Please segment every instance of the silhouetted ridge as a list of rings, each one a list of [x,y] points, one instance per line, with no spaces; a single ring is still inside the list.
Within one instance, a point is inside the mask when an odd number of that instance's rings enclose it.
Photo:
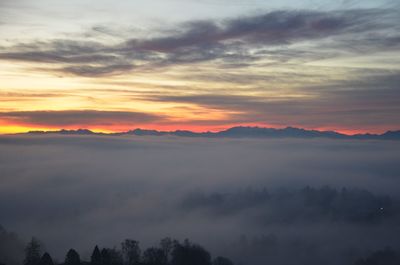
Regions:
[[[52,131],[39,131],[41,130],[35,131],[29,131],[28,134],[55,134],[72,135],[87,135],[104,134],[102,133],[96,133],[88,129],[82,129],[72,130],[60,129],[62,130]]]
[[[288,127],[283,129],[267,128],[259,127],[246,127],[241,126],[237,127],[233,127],[224,131],[218,132],[217,135],[225,136],[230,137],[289,137],[310,138],[317,137],[340,138],[345,138],[349,136],[342,134],[335,132],[329,131],[325,131],[307,130],[299,128],[292,127]]]
[[[128,131],[125,133],[124,132],[120,134],[128,134],[129,134],[141,136],[161,136],[166,134],[167,133],[155,130],[149,130],[137,128],[138,129]]]
[[[348,135],[332,131],[327,131],[309,130],[293,127],[287,127],[282,129],[261,127],[238,126],[217,132],[195,132],[187,130],[163,131],[144,129],[139,128],[125,132],[111,133],[98,133],[87,129],[69,130],[64,129],[57,131],[31,131],[27,134],[51,134],[74,135],[98,135],[121,136],[127,135],[146,136],[163,136],[196,137],[221,138],[320,138],[343,139],[378,140],[400,140],[400,131],[388,131],[382,134],[362,134]]]
[[[396,140],[400,139],[400,131],[388,131],[383,134],[379,136],[383,137],[381,138],[387,139]]]

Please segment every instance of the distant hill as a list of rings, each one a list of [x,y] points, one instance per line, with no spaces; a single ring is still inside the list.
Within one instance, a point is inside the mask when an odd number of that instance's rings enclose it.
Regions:
[[[54,134],[71,135],[97,135],[95,134],[107,135],[103,133],[97,133],[87,129],[68,130],[62,129],[63,130],[51,131],[39,131],[41,130],[35,131],[29,131],[28,134]]]
[[[362,134],[348,135],[332,131],[327,131],[309,130],[292,127],[288,127],[280,129],[273,128],[255,127],[239,126],[216,132],[194,132],[185,130],[167,131],[162,131],[142,129],[138,128],[130,131],[115,133],[99,133],[86,129],[70,130],[48,131],[31,131],[27,134],[51,134],[74,135],[93,135],[116,136],[132,135],[139,136],[164,136],[195,137],[224,138],[320,138],[343,139],[355,139],[366,140],[370,139],[383,140],[400,140],[400,131],[389,131],[382,134]]]

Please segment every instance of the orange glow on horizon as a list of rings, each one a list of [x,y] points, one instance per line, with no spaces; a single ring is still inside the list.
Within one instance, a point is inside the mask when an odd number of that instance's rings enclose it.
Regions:
[[[124,132],[140,128],[141,129],[163,131],[168,131],[185,130],[195,132],[216,132],[225,130],[233,127],[240,126],[271,128],[280,129],[288,127],[289,126],[280,126],[262,123],[254,123],[238,124],[232,123],[217,125],[200,125],[190,124],[189,122],[181,124],[146,124],[124,125],[86,125],[82,124],[78,125],[70,125],[61,127],[55,126],[43,126],[31,124],[9,124],[0,122],[0,134],[11,134],[26,133],[32,131],[56,131],[64,129],[69,130],[87,129],[97,133],[111,133]],[[308,130],[329,131],[333,131],[344,134],[349,135],[362,134],[366,133],[379,134],[386,132],[385,130],[364,130],[348,129],[327,127],[307,128],[299,126],[291,126]]]

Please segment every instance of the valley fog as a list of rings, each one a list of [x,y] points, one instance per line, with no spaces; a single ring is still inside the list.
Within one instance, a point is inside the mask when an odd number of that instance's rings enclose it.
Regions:
[[[157,243],[160,238],[168,236],[182,240],[188,238],[208,248],[211,252],[224,254],[240,264],[287,264],[295,260],[299,264],[321,263],[328,264],[351,264],[352,260],[372,250],[399,245],[399,212],[398,193],[400,185],[400,142],[390,141],[337,140],[321,139],[220,139],[169,137],[45,136],[0,136],[0,224],[9,231],[16,232],[23,242],[34,236],[43,242],[46,250],[52,253],[56,259],[63,260],[66,251],[73,246],[84,258],[88,258],[95,244],[111,247],[118,246],[126,237],[139,240],[143,248]]]

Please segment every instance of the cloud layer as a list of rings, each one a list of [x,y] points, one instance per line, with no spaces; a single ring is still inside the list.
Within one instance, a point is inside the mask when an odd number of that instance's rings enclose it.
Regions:
[[[288,52],[296,57],[304,55],[292,45],[308,42],[314,43],[302,59],[311,60],[320,59],[329,56],[334,57],[348,52],[358,54],[366,52],[374,52],[382,50],[397,50],[399,43],[400,37],[397,33],[399,21],[396,10],[376,8],[332,11],[275,11],[253,16],[246,16],[220,21],[205,20],[201,21],[191,21],[178,25],[174,28],[155,34],[161,36],[148,38],[129,38],[117,44],[112,45],[94,41],[70,40],[63,39],[16,44],[10,47],[3,47],[0,59],[5,60],[40,63],[55,65],[55,70],[70,74],[86,76],[97,76],[149,69],[155,70],[169,66],[219,60],[219,64],[253,63],[268,58],[275,57],[276,61],[292,60],[285,56]],[[318,45],[318,41],[330,39],[328,46],[324,43]],[[285,50],[277,51],[270,48],[283,46]]]
[[[29,124],[41,126],[62,127],[75,126],[79,125],[86,126],[98,125],[99,126],[111,126],[115,125],[134,126],[140,124],[162,120],[162,115],[154,115],[147,113],[135,112],[113,111],[80,110],[72,110],[70,111],[25,111],[3,112],[0,113],[0,119],[16,124]]]
[[[398,195],[399,177],[399,153],[398,142],[314,140],[254,140],[200,139],[165,137],[120,137],[75,136],[12,136],[0,138],[0,164],[2,175],[2,184],[0,188],[0,209],[2,225],[10,231],[17,231],[24,240],[33,235],[42,240],[48,250],[60,259],[72,245],[87,259],[94,244],[113,247],[127,237],[140,240],[144,246],[155,243],[164,235],[183,239],[187,237],[204,245],[211,250],[239,261],[252,259],[252,264],[287,264],[293,258],[300,264],[347,264],[364,255],[365,251],[398,245],[398,228],[400,199]]]

